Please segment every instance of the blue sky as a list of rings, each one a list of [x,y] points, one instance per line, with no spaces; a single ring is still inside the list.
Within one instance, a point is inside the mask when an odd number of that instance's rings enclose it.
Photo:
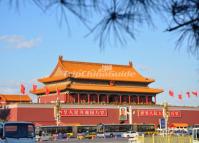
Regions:
[[[0,15],[1,19],[0,26],[0,63],[1,67],[0,74],[0,93],[11,93],[18,94],[20,84],[22,83],[26,85],[26,92],[30,89],[32,84],[35,83],[38,78],[49,75],[55,66],[59,55],[62,55],[65,60],[70,60],[105,63],[122,64],[128,64],[130,59],[133,63],[134,67],[144,76],[153,78],[157,81],[153,83],[149,87],[162,88],[166,91],[156,96],[158,103],[162,103],[163,101],[167,101],[171,104],[176,105],[199,106],[199,97],[192,97],[188,99],[185,94],[188,91],[199,91],[199,61],[194,57],[188,54],[185,46],[181,50],[175,49],[175,38],[178,34],[162,32],[167,28],[165,22],[156,17],[155,20],[156,28],[150,28],[146,26],[139,27],[136,37],[136,40],[129,39],[128,44],[122,47],[113,45],[101,50],[98,44],[91,35],[85,39],[85,35],[89,32],[80,22],[69,15],[70,32],[68,32],[67,26],[63,23],[61,27],[59,24],[59,20],[56,18],[55,11],[51,10],[44,14],[39,8],[29,3],[22,5],[19,10],[12,8],[0,2]],[[168,92],[169,89],[174,90],[176,97],[169,97]],[[182,101],[178,101],[177,94],[182,93],[184,97]],[[32,95],[34,99],[36,98]]]

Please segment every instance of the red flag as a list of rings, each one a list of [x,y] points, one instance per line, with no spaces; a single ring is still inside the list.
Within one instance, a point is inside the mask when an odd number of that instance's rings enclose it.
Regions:
[[[186,92],[187,97],[190,98],[190,92]]]
[[[193,95],[198,96],[198,92],[197,91],[193,91],[192,93]]]
[[[178,94],[178,99],[181,100],[182,100],[182,94]]]
[[[33,91],[34,93],[37,89],[37,85],[33,84]]]
[[[46,92],[45,90],[46,94],[47,96],[49,94],[49,90],[47,86],[45,88]]]
[[[169,90],[169,95],[173,97],[174,96],[174,92],[171,90]]]
[[[60,91],[57,87],[56,91],[57,89],[57,95],[60,95]]]
[[[25,94],[25,87],[22,83],[20,86],[20,92],[23,94]]]

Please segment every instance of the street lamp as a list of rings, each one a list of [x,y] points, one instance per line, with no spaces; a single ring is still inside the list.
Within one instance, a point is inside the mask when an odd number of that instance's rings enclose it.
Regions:
[[[56,123],[57,127],[59,125],[61,116],[60,113],[61,107],[61,103],[59,99],[57,97],[56,103],[55,101],[54,112],[54,116]]]
[[[129,116],[129,124],[132,124],[132,106],[129,106],[129,111],[127,113]]]
[[[168,121],[169,115],[168,104],[169,103],[165,102],[163,104],[163,116],[165,120],[165,123],[166,135],[168,134]]]

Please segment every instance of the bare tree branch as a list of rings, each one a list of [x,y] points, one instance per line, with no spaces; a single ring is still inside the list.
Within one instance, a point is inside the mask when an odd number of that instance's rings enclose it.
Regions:
[[[174,27],[166,29],[168,30],[165,30],[170,32],[176,30],[177,30],[177,29],[182,27],[185,26],[192,24],[193,24],[193,23],[198,21],[199,23],[199,19],[195,19],[188,21],[182,24],[180,24]]]

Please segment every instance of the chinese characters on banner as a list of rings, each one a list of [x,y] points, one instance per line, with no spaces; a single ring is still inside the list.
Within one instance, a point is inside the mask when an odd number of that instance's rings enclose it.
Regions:
[[[68,109],[61,109],[60,113],[62,117],[65,116],[70,116],[68,117],[77,116],[98,116],[102,117],[103,116],[107,116],[108,114],[107,109],[87,109],[75,108],[72,108]]]
[[[137,110],[137,116],[161,116],[162,118],[163,114],[162,110]],[[169,117],[181,117],[181,111],[179,111],[171,110],[173,111],[169,111]]]

